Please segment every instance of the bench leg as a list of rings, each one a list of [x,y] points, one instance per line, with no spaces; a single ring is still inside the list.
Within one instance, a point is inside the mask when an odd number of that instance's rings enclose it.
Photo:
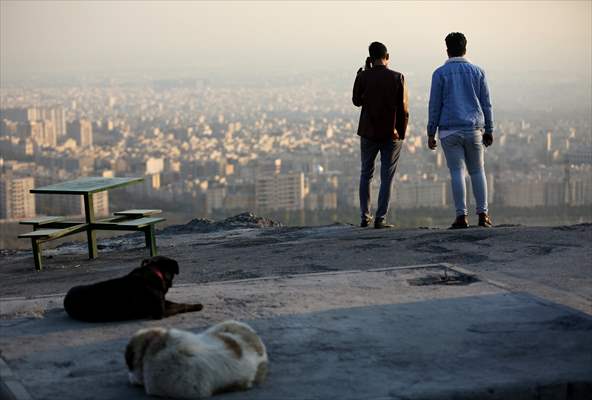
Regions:
[[[148,225],[150,226],[145,229],[145,237],[146,245],[150,250],[150,254],[151,256],[155,256],[157,255],[157,251],[155,235],[155,230],[154,225]]]
[[[36,238],[32,238],[32,245],[33,255],[36,271],[41,271],[42,269],[41,256],[41,245]]]
[[[84,194],[85,217],[86,223],[89,225],[87,231],[87,239],[89,254],[89,259],[93,259],[97,257],[97,249],[96,234],[91,226],[95,219],[94,213],[93,194]]]
[[[87,238],[89,255],[89,259],[92,259],[97,258],[98,248],[97,249],[96,235],[95,231],[94,231],[90,229],[88,230],[87,231]]]

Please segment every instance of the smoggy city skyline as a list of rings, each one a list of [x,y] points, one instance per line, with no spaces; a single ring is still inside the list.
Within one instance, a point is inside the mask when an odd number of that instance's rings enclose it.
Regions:
[[[361,110],[352,104],[352,86],[358,68],[364,63],[370,41],[380,40],[389,47],[391,68],[404,73],[409,93],[410,118],[393,196],[393,215],[400,227],[448,225],[452,201],[450,179],[442,150],[429,151],[425,143],[431,72],[446,60],[444,37],[451,31],[463,31],[468,37],[468,58],[486,71],[493,105],[495,145],[487,149],[488,199],[493,206],[496,224],[561,224],[591,221],[592,165],[591,2],[221,2],[94,1],[38,2],[1,0],[0,161],[0,246],[22,246],[15,233],[21,219],[44,215],[79,216],[84,205],[78,200],[32,196],[29,189],[86,176],[113,177],[145,177],[143,186],[95,199],[97,216],[123,208],[162,208],[169,223],[183,223],[194,218],[225,218],[247,210],[297,226],[358,220],[360,144],[356,133]]]
[[[351,69],[362,63],[369,41],[380,40],[389,47],[393,67],[409,74],[430,72],[445,59],[444,38],[449,31],[463,31],[468,37],[468,57],[488,70],[515,73],[542,72],[564,72],[564,79],[575,78],[590,82],[592,35],[592,3],[588,1],[564,2],[400,2],[391,3],[325,2],[320,3],[302,2],[109,2],[11,1],[1,0],[1,76],[3,84],[32,77],[66,77],[84,74],[104,74],[131,71],[159,74],[202,74],[211,70],[238,71],[246,78],[268,72],[302,72]]]

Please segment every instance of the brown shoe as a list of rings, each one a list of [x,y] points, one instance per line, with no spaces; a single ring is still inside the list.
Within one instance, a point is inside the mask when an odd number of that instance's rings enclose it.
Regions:
[[[482,227],[493,227],[493,224],[488,214],[486,213],[479,213],[478,216],[479,216],[479,220],[478,225]]]
[[[461,215],[456,217],[456,219],[451,226],[450,229],[462,229],[467,228],[469,227],[468,220],[466,215]]]
[[[380,229],[393,228],[396,226],[394,225],[386,223],[384,220],[376,220],[374,224],[374,228],[376,229]]]

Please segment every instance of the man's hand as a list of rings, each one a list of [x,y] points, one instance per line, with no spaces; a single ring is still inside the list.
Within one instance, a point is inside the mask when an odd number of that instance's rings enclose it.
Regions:
[[[493,135],[490,133],[484,133],[483,136],[483,143],[485,147],[489,147],[493,142]]]
[[[431,135],[429,136],[428,137],[428,145],[429,149],[434,150],[437,148],[437,142],[435,138],[435,136]]]

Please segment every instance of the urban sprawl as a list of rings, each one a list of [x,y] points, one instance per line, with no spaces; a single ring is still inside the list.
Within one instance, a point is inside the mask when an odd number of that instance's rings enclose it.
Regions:
[[[165,209],[205,217],[222,212],[227,215],[247,210],[262,213],[275,210],[302,211],[350,209],[358,208],[359,142],[356,132],[359,110],[352,105],[350,88],[334,89],[313,80],[296,85],[213,85],[203,80],[170,80],[122,85],[109,84],[46,88],[2,88],[0,115],[0,220],[15,220],[41,215],[80,215],[84,210],[77,196],[34,196],[28,192],[32,188],[84,176],[144,176],[144,184],[124,188],[126,198],[153,202]],[[519,119],[504,118],[503,112],[495,112],[495,145],[487,149],[486,160],[490,203],[511,207],[558,206],[584,206],[592,204],[592,144],[589,118],[580,120],[566,116],[525,114]],[[441,150],[433,152],[426,149],[427,90],[417,94],[411,86],[410,96],[411,110],[410,124],[396,178],[392,207],[396,210],[450,207],[449,176]],[[104,192],[94,195],[98,215],[109,214],[109,196]],[[374,196],[379,185],[375,177]]]

